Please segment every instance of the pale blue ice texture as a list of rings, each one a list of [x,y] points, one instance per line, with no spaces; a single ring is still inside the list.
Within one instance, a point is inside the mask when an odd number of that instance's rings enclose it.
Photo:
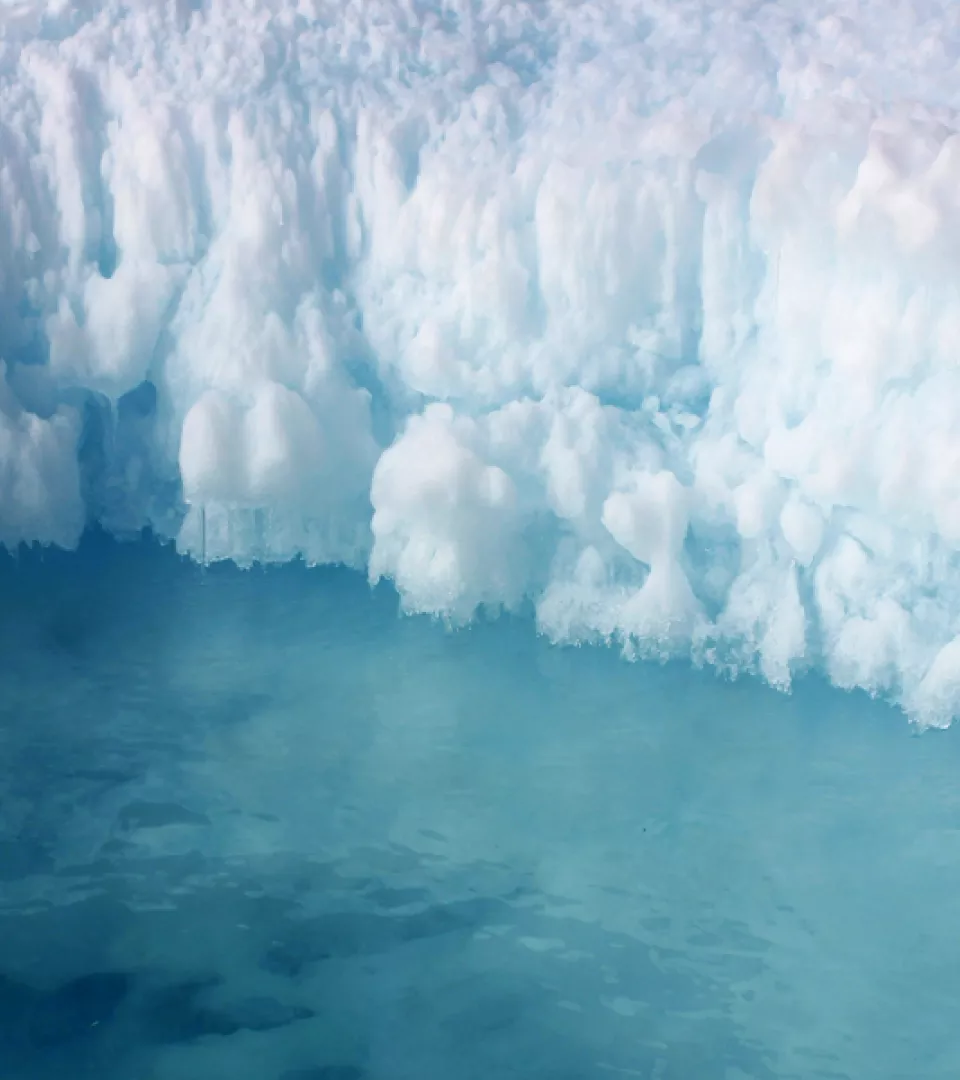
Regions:
[[[960,1074],[960,800],[957,731],[915,733],[891,702],[921,724],[947,726],[960,710],[960,27],[956,0],[172,0],[3,0],[0,4],[0,716],[0,1080],[955,1080]],[[109,542],[90,528],[128,539],[146,529],[177,547]],[[756,673],[793,696],[697,669]]]
[[[554,642],[606,641],[632,656],[681,657],[787,686],[805,670],[899,703],[916,722],[946,725],[960,709],[960,27],[955,0],[908,0],[895,6],[844,0],[8,0],[0,8],[0,544],[75,544],[91,521],[122,537],[148,527],[198,559],[350,565],[395,584],[406,609],[466,622],[479,612],[533,607],[539,629]]]
[[[785,697],[750,679],[729,683],[682,665],[624,664],[610,649],[551,647],[522,620],[504,619],[453,632],[430,620],[397,617],[397,594],[346,570],[200,568],[145,544],[118,548],[89,540],[77,554],[0,561],[0,1073],[5,1080],[609,1080],[954,1080],[960,1073],[960,947],[956,931],[960,880],[960,731],[916,733],[889,707],[804,679]]]

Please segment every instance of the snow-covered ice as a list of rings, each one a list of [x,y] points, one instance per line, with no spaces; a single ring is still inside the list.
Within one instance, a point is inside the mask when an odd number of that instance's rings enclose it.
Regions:
[[[7,0],[0,20],[0,541],[73,546],[91,521],[121,537],[147,527],[198,558],[348,564],[396,583],[406,608],[466,621],[480,608],[534,607],[540,627],[554,641],[612,640],[633,655],[684,656],[786,685],[804,668],[896,701],[922,723],[945,724],[960,710],[960,65],[960,16],[952,0],[912,0],[892,7],[846,0],[450,0],[84,0]]]

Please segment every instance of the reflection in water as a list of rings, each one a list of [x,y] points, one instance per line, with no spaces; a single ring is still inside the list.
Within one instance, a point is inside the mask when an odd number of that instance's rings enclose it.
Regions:
[[[395,598],[342,571],[197,569],[147,544],[118,547],[91,541],[81,554],[33,556],[0,565],[0,1072],[5,1080],[96,1077],[100,1080],[480,1080],[498,1077],[563,1080],[634,1076],[664,1080],[957,1076],[960,967],[951,911],[960,881],[956,735],[912,736],[901,716],[810,683],[786,699],[748,681],[729,685],[687,668],[628,666],[610,650],[552,650],[524,622],[505,620],[453,634],[424,620],[397,619]]]

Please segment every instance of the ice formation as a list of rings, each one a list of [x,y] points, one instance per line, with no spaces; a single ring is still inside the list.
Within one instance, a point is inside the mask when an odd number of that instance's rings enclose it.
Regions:
[[[836,684],[891,696],[923,723],[945,723],[960,712],[960,86],[960,13],[950,0],[912,0],[890,9],[849,0],[623,0],[575,4],[565,0],[106,0],[3,0],[0,28],[0,542],[73,544],[91,521],[121,536],[148,528],[207,558],[344,562],[395,581],[407,608],[466,620],[480,607],[534,605],[540,627],[555,640],[612,639],[634,655],[688,655],[726,669],[755,670],[782,687],[801,669],[821,666]]]

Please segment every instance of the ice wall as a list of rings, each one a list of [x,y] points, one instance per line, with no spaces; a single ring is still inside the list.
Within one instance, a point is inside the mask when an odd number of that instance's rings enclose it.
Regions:
[[[481,606],[534,604],[541,629],[556,640],[612,639],[634,655],[689,655],[729,670],[756,670],[781,687],[801,668],[821,665],[836,684],[891,696],[923,723],[945,723],[960,711],[960,12],[951,0],[911,0],[896,7],[834,0],[639,0],[422,3],[418,0],[137,0],[77,3],[3,0],[0,16],[0,542],[73,544],[91,520],[121,535],[149,527],[197,557],[350,563],[395,581],[407,608],[466,620]]]

